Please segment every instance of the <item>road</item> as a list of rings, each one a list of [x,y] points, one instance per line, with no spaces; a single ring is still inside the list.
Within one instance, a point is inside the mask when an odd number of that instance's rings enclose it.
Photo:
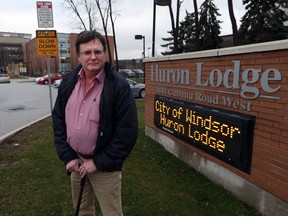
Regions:
[[[0,138],[12,132],[13,131],[39,119],[50,114],[51,114],[50,97],[50,91],[48,85],[39,85],[34,82],[30,79],[30,81],[26,79],[20,80],[14,79],[16,80],[11,80],[11,84],[0,84]],[[51,85],[52,107],[53,107],[57,94],[57,90]]]

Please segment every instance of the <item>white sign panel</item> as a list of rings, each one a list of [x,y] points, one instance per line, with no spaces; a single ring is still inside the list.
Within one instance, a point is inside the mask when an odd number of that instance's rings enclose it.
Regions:
[[[43,2],[37,1],[36,4],[37,8],[38,26],[40,28],[53,28],[53,15],[52,6],[52,2]]]
[[[27,71],[26,67],[19,67],[19,72],[22,73],[27,73]]]

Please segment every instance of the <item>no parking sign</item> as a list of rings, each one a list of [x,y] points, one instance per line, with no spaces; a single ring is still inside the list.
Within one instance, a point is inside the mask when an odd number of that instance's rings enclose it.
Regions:
[[[52,6],[52,2],[43,2],[37,1],[36,4],[37,8],[38,26],[40,28],[53,28],[53,15]]]

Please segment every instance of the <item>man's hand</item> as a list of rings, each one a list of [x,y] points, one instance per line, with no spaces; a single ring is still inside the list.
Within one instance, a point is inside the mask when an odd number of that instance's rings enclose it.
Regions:
[[[66,170],[70,172],[80,172],[79,168],[80,166],[83,162],[79,159],[75,159],[71,161],[66,165]]]
[[[83,161],[82,165],[79,168],[81,178],[82,178],[88,173],[94,173],[97,169],[92,159],[88,160]]]

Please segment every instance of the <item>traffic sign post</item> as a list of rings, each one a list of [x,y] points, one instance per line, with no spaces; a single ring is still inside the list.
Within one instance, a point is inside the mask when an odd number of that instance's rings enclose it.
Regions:
[[[48,80],[49,84],[50,100],[50,104],[51,112],[52,114],[52,95],[51,90],[50,61],[50,57],[53,56],[58,56],[58,49],[57,34],[56,30],[36,30],[36,39],[37,51],[37,55],[40,57],[46,57],[47,59]]]
[[[57,34],[55,30],[36,30],[36,35],[37,53],[39,57],[46,57],[47,59],[47,63],[48,77],[49,85],[50,103],[51,115],[52,113],[52,95],[51,90],[50,61],[50,57],[53,56],[58,56],[58,49]],[[53,23],[53,19],[52,2],[42,1],[37,1],[36,4],[37,9],[38,27],[41,28],[53,28],[54,24]]]

